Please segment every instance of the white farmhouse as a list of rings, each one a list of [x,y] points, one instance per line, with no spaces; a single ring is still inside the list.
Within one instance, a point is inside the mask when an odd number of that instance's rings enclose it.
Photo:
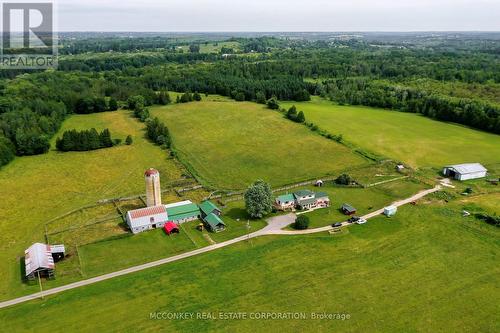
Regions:
[[[444,167],[443,172],[444,176],[453,178],[461,181],[480,178],[486,177],[487,169],[479,163],[468,163],[464,164],[452,165]]]

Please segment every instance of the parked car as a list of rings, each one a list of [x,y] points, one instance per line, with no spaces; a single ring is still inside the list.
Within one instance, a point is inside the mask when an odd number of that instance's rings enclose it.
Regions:
[[[356,216],[354,216],[348,219],[348,223],[352,223],[357,222],[360,218]]]
[[[332,223],[332,227],[341,227],[342,225],[342,223],[338,222],[333,224]]]
[[[365,219],[359,218],[361,219],[359,219],[354,223],[359,224],[361,224],[359,225],[367,223],[367,220]]]

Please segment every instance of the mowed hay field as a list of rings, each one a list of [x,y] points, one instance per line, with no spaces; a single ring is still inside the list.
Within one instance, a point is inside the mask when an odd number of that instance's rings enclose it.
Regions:
[[[367,163],[364,159],[343,146],[313,133],[303,126],[284,119],[280,113],[270,110],[259,104],[247,102],[237,102],[220,99],[217,101],[205,101],[151,108],[151,113],[166,123],[172,135],[174,148],[181,160],[188,165],[201,181],[216,188],[237,189],[244,188],[257,179],[263,179],[276,186],[338,173],[344,170]]]
[[[459,125],[437,121],[416,114],[358,106],[340,106],[326,100],[315,97],[311,102],[291,103],[284,103],[283,106],[287,108],[294,104],[300,110],[304,111],[307,121],[315,124],[333,134],[342,134],[346,140],[358,146],[387,157],[400,160],[414,167],[422,167],[426,166],[439,167],[449,164],[454,164],[470,162],[479,162],[485,164],[500,163],[500,136],[467,128]]]
[[[1,310],[0,319],[6,331],[32,331],[34,321],[38,331],[141,331],[254,332],[258,331],[379,332],[498,332],[498,288],[500,269],[497,263],[500,250],[498,229],[471,218],[461,218],[460,204],[436,203],[402,207],[394,218],[376,217],[363,226],[351,225],[348,233],[334,236],[325,233],[307,236],[263,237],[185,260],[126,276]],[[304,313],[307,319],[291,320],[251,320],[250,313]],[[240,320],[196,319],[197,313],[212,314],[217,317],[220,312],[245,312],[250,318]],[[151,312],[180,313],[193,313],[194,319],[150,319]],[[311,319],[310,312],[350,314],[350,320]]]
[[[87,152],[73,152],[61,153],[53,150],[44,155],[17,158],[10,164],[0,170],[0,189],[1,193],[0,212],[0,270],[2,274],[2,281],[0,285],[0,299],[4,300],[38,290],[38,286],[29,286],[22,283],[20,258],[24,255],[24,250],[34,242],[43,240],[44,223],[71,210],[93,203],[101,199],[139,194],[144,192],[144,182],[143,173],[146,168],[155,167],[160,171],[163,183],[180,178],[181,172],[175,163],[167,158],[167,153],[144,139],[143,124],[132,118],[127,110],[87,115],[74,115],[64,122],[63,127],[57,137],[66,129],[87,129],[93,127],[99,130],[108,127],[113,137],[124,139],[130,133],[135,141],[131,146],[123,145],[111,148]],[[52,284],[59,283],[56,279]]]

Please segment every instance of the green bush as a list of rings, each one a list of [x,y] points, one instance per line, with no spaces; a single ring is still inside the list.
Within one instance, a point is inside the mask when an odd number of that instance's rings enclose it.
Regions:
[[[300,230],[304,230],[308,228],[310,222],[308,217],[304,215],[301,215],[296,218],[294,225],[293,225],[295,229]]]

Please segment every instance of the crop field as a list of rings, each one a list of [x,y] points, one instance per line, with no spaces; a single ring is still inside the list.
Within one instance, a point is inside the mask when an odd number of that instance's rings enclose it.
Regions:
[[[204,183],[216,188],[237,189],[244,188],[257,179],[263,179],[276,186],[327,175],[335,175],[344,170],[366,164],[364,159],[343,146],[313,133],[303,126],[284,119],[279,113],[267,109],[262,105],[246,102],[236,102],[222,99],[218,101],[206,100],[206,101],[152,108],[151,113],[166,123],[172,135],[174,148],[182,162],[188,165],[190,170]]]
[[[55,151],[42,155],[18,158],[0,170],[1,203],[0,208],[0,269],[3,281],[0,285],[0,299],[6,299],[18,295],[36,291],[39,287],[26,285],[21,282],[20,258],[28,246],[37,241],[43,241],[44,223],[65,213],[83,206],[94,204],[98,200],[140,194],[144,193],[144,184],[143,173],[146,168],[155,167],[161,172],[163,184],[181,178],[182,172],[177,163],[167,158],[167,153],[144,139],[143,124],[130,117],[127,111],[117,111],[90,115],[72,116],[64,123],[60,132],[70,129],[87,129],[93,127],[99,130],[108,127],[113,137],[124,139],[129,134],[133,136],[134,142],[131,146],[121,145],[116,147],[88,152],[72,152],[62,153]],[[57,230],[59,226],[53,225],[53,230]],[[67,221],[62,221],[61,229]],[[58,280],[50,282],[57,284]]]
[[[307,121],[315,124],[333,134],[342,134],[346,140],[362,148],[385,156],[389,158],[400,160],[414,167],[420,167],[429,166],[440,167],[444,165],[471,162],[479,162],[485,164],[500,163],[500,136],[467,128],[463,126],[437,121],[415,114],[357,106],[340,106],[316,97],[311,102],[289,103],[282,104],[287,108],[294,104],[298,110],[304,111]]]
[[[306,236],[264,237],[178,262],[96,284],[2,310],[0,316],[4,330],[31,331],[35,321],[39,331],[77,330],[84,332],[112,330],[219,331],[253,332],[257,330],[322,331],[372,331],[375,326],[378,331],[458,331],[492,332],[500,330],[496,308],[498,291],[496,278],[500,273],[497,261],[500,253],[499,230],[471,217],[463,218],[460,213],[463,202],[436,203],[402,207],[394,218],[377,217],[362,226],[352,225],[347,233],[333,236],[326,233]],[[284,312],[305,313],[306,319],[288,320],[241,320],[196,319],[196,313],[209,313],[217,317],[220,312]],[[150,319],[151,312],[194,312],[194,319]],[[350,314],[349,320],[311,319],[311,312]]]

